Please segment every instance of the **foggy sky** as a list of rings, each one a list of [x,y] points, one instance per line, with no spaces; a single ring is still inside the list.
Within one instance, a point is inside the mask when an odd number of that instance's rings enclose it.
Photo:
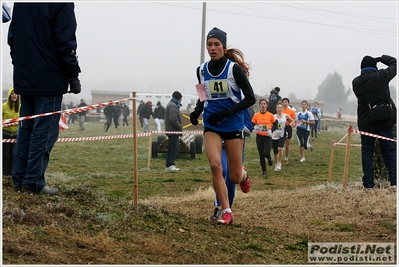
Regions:
[[[346,89],[351,88],[351,80],[360,73],[360,61],[366,54],[376,57],[385,54],[397,57],[398,47],[398,2],[263,2],[206,2],[206,33],[215,26],[227,32],[227,46],[238,48],[245,54],[245,60],[251,64],[251,72],[250,81],[256,94],[265,95],[277,85],[281,88],[280,94],[284,97],[293,92],[297,97],[310,100],[316,97],[318,87],[328,75],[337,72],[341,75]],[[76,97],[91,98],[90,90],[108,90],[146,92],[172,92],[177,89],[183,93],[195,94],[196,77],[194,72],[201,62],[202,2],[134,2],[130,1],[114,2],[75,2],[75,10],[78,24],[77,35],[78,47],[77,52],[81,69],[82,94]],[[9,23],[2,23],[2,82],[12,84],[12,65],[6,40]],[[390,83],[397,87],[397,77]],[[205,51],[205,61],[210,59]],[[378,68],[386,68],[380,62]],[[7,1],[11,6],[14,2]],[[354,99],[353,93],[350,99]]]

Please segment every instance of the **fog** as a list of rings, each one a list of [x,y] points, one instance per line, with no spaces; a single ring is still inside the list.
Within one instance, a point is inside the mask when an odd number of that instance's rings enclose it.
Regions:
[[[398,47],[398,2],[392,2],[271,2],[206,2],[205,34],[215,26],[227,32],[227,45],[241,50],[251,67],[250,81],[256,94],[266,96],[273,87],[279,86],[283,97],[293,93],[297,98],[311,100],[316,97],[319,86],[328,75],[336,72],[340,74],[346,89],[351,88],[351,82],[360,72],[360,62],[364,55],[379,56],[386,54],[397,57]],[[172,93],[175,89],[187,94],[196,94],[195,88],[196,80],[195,71],[201,60],[201,45],[203,2],[135,2],[131,1],[111,2],[100,1],[94,2],[75,2],[75,10],[78,24],[77,35],[78,47],[77,52],[82,71],[80,75],[82,92],[77,98],[91,99],[91,90],[104,90]],[[2,23],[2,84],[12,84],[12,66],[7,43],[7,34],[9,23]],[[396,77],[391,84],[398,88]],[[205,50],[205,61],[210,59]],[[385,68],[383,64],[379,63],[378,68]],[[352,93],[350,100],[356,99]]]

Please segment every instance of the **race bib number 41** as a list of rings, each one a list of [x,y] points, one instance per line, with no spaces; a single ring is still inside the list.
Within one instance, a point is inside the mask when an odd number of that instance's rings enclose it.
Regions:
[[[227,97],[228,89],[227,80],[212,80],[210,81],[209,82],[209,88],[211,95],[212,98],[223,98]]]

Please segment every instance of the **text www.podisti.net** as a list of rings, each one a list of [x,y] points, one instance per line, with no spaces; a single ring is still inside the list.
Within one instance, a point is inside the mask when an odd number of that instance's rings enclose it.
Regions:
[[[359,243],[324,243],[308,242],[308,263],[341,263],[345,264],[356,263],[364,263],[387,264],[395,262],[395,258],[394,243],[369,243],[365,242]]]

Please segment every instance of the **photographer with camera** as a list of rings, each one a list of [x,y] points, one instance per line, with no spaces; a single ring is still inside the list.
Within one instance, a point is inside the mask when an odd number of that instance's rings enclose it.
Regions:
[[[352,81],[352,85],[353,91],[358,100],[357,115],[357,122],[359,130],[393,139],[393,127],[396,123],[396,108],[390,96],[389,83],[396,75],[397,71],[397,61],[395,57],[385,55],[375,58],[366,55],[361,62],[361,74]],[[362,154],[363,184],[364,188],[371,188],[375,187],[374,176],[373,158],[375,147],[375,137],[365,135],[361,135]],[[382,155],[389,174],[390,185],[396,187],[396,144],[388,140],[379,139],[380,146]],[[377,61],[389,66],[385,69],[377,69]]]

